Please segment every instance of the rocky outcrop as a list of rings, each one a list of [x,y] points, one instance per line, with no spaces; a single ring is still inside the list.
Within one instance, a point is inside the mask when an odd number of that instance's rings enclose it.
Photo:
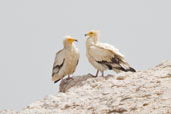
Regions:
[[[60,92],[56,95],[51,95],[47,96],[43,99],[37,101],[26,107],[19,112],[15,113],[22,114],[80,114],[137,114],[171,114],[171,61],[165,61],[153,68],[143,71],[138,71],[135,73],[130,72],[117,74],[113,76],[109,75],[104,78],[100,76],[96,78],[93,78],[89,75],[73,77],[75,78],[72,80],[65,80],[65,83],[63,87],[60,87]]]

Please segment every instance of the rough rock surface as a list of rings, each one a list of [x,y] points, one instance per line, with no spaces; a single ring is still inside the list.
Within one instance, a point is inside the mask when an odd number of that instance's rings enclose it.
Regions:
[[[43,99],[37,101],[26,107],[19,112],[11,112],[7,110],[0,111],[0,113],[4,114],[8,113],[13,114],[171,114],[171,61],[165,61],[153,68],[143,71],[138,71],[135,73],[127,72],[129,73],[121,73],[114,76],[110,75],[104,78],[100,76],[96,78],[93,78],[87,75],[85,76],[78,76],[73,79],[75,80],[65,80],[65,84],[63,88],[60,87],[60,92],[56,95],[51,95],[47,96]]]

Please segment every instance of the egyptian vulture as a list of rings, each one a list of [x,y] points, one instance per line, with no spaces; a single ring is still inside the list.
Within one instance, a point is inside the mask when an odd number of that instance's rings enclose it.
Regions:
[[[104,76],[104,71],[108,69],[111,70],[116,71],[114,72],[118,73],[122,71],[127,72],[127,71],[136,72],[135,69],[134,69],[131,67],[130,66],[124,58],[124,56],[120,53],[118,49],[114,48],[112,45],[104,43],[100,43],[98,40],[98,32],[93,30],[88,33],[84,35],[87,36],[86,45],[86,54],[89,61],[97,70],[96,76],[92,75],[91,76],[97,77],[100,70],[102,72],[102,76]]]
[[[66,79],[73,79],[69,76],[75,72],[77,65],[79,61],[79,51],[76,47],[75,44],[73,44],[74,41],[78,41],[77,40],[69,36],[67,36],[64,40],[63,42],[64,48],[57,52],[56,55],[55,60],[53,66],[52,77],[52,81],[54,81],[54,83],[55,83],[62,79],[61,84],[63,84],[63,77],[67,75],[68,75],[68,78]]]

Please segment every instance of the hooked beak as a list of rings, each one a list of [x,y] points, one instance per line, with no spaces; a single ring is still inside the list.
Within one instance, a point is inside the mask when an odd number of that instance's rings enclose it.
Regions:
[[[88,34],[85,34],[86,37]]]
[[[78,42],[78,40],[76,39],[73,41]]]

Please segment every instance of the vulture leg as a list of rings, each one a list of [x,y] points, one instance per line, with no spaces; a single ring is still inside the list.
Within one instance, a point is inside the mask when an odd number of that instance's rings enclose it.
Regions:
[[[97,77],[99,72],[99,71],[98,69],[95,76],[89,73],[88,75],[92,76],[93,77]]]
[[[64,82],[63,77],[60,84],[61,88],[64,84]]]
[[[70,75],[67,76],[69,77],[65,79],[68,80],[72,79],[73,80],[72,76],[71,78]]]
[[[102,77],[104,77],[104,71],[102,71]]]

